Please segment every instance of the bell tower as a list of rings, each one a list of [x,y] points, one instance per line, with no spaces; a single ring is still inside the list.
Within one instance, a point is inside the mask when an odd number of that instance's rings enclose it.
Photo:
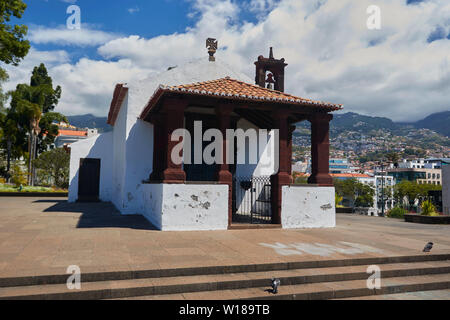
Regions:
[[[269,58],[264,58],[261,54],[255,63],[256,67],[256,72],[255,83],[260,86],[265,88],[266,87],[274,89],[279,91],[284,92],[284,70],[287,65],[284,58],[279,59],[275,59],[273,55],[273,50],[271,46],[270,49]],[[266,75],[267,72],[271,72],[270,73]]]

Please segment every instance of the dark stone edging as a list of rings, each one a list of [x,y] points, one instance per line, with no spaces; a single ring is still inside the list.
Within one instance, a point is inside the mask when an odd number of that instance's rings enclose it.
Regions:
[[[69,193],[65,192],[57,192],[53,193],[49,192],[0,192],[0,197],[67,197]]]
[[[404,216],[405,222],[419,223],[428,224],[450,224],[450,216],[427,216],[415,214],[405,214]]]
[[[353,210],[353,208],[349,207],[336,207],[336,213],[354,213]]]

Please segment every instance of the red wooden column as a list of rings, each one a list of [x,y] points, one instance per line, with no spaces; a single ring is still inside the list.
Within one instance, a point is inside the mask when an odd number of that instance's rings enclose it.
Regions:
[[[272,113],[274,121],[274,129],[279,129],[279,165],[278,172],[271,176],[271,190],[272,212],[272,223],[277,224],[281,224],[282,186],[291,184],[292,178],[289,171],[290,163],[289,155],[290,157],[289,146],[290,143],[289,138],[289,129],[287,120],[289,113],[283,110],[278,110]]]
[[[222,184],[227,184],[229,189],[228,196],[228,225],[230,226],[232,222],[232,174],[229,170],[228,155],[227,151],[231,152],[234,156],[234,150],[228,150],[230,144],[227,139],[226,130],[231,128],[231,114],[233,110],[233,106],[229,104],[222,104],[215,108],[215,110],[218,120],[218,127],[221,132],[223,137],[222,156],[222,163],[217,164],[217,181]]]
[[[161,181],[163,178],[163,171],[165,167],[167,150],[167,143],[165,135],[166,129],[167,118],[167,114],[163,113],[158,113],[151,116],[150,121],[153,125],[154,144],[153,147],[153,169],[149,179],[152,181]]]
[[[187,106],[187,102],[181,99],[169,98],[164,101],[163,109],[167,114],[166,118],[165,132],[164,136],[166,145],[165,160],[164,170],[162,174],[162,179],[164,183],[185,183],[186,175],[182,167],[182,164],[175,164],[172,160],[171,156],[173,148],[180,142],[180,140],[172,141],[172,134],[174,130],[184,128],[184,111]]]
[[[329,123],[333,117],[331,114],[323,113],[316,113],[308,119],[311,123],[311,149],[312,173],[308,180],[308,183],[321,185],[324,186],[333,186],[332,176],[329,173]]]
[[[215,110],[218,120],[218,127],[222,134],[223,138],[222,160],[222,164],[218,164],[217,181],[223,183],[232,183],[232,175],[229,170],[229,166],[227,158],[227,152],[229,144],[226,135],[226,130],[231,128],[231,113],[233,110],[233,105],[223,104],[218,107],[217,106]],[[228,151],[233,152],[233,149]]]

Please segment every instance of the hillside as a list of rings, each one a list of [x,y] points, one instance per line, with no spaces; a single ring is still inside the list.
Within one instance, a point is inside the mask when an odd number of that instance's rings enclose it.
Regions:
[[[423,119],[413,123],[395,122],[388,118],[384,117],[375,117],[362,115],[351,112],[340,114],[335,114],[330,126],[332,135],[338,135],[345,132],[357,132],[363,134],[368,134],[371,132],[381,130],[386,131],[399,136],[405,136],[411,133],[411,130],[416,129],[428,129],[434,131],[440,135],[450,137],[450,111],[444,111],[446,112],[435,113],[430,115]],[[298,124],[298,128],[309,128],[309,122],[305,121]]]
[[[112,130],[111,126],[107,124],[107,118],[105,117],[97,117],[91,114],[84,114],[86,115],[69,116],[67,117],[71,125],[81,128],[96,128],[101,132],[107,132]]]
[[[426,128],[437,132],[443,135],[450,137],[450,111],[443,112],[435,113],[430,115],[424,119],[417,122],[413,124],[416,128]]]
[[[406,123],[394,122],[390,119],[385,117],[375,117],[362,115],[351,112],[340,114],[335,114],[331,126],[331,135],[336,136],[346,132],[357,132],[363,134],[367,134],[381,130],[400,136],[404,136],[411,135],[411,131],[416,131],[412,129],[428,129],[434,131],[445,138],[445,136],[450,137],[450,110],[443,112],[432,114],[421,120],[413,123]],[[68,116],[69,124],[82,128],[98,128],[100,132],[105,132],[113,130],[106,122],[107,117],[97,117],[91,114],[86,115]],[[309,124],[306,120],[298,124],[298,128],[309,128]]]

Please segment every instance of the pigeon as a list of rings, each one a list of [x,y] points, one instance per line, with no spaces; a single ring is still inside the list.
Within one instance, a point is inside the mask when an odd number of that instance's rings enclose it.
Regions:
[[[278,288],[280,284],[280,280],[278,279],[272,278],[272,286],[271,284],[272,288],[272,292],[273,294],[277,294],[278,292]]]
[[[431,250],[433,246],[433,242],[428,242],[425,247],[424,246],[423,252],[430,252],[430,250]]]

